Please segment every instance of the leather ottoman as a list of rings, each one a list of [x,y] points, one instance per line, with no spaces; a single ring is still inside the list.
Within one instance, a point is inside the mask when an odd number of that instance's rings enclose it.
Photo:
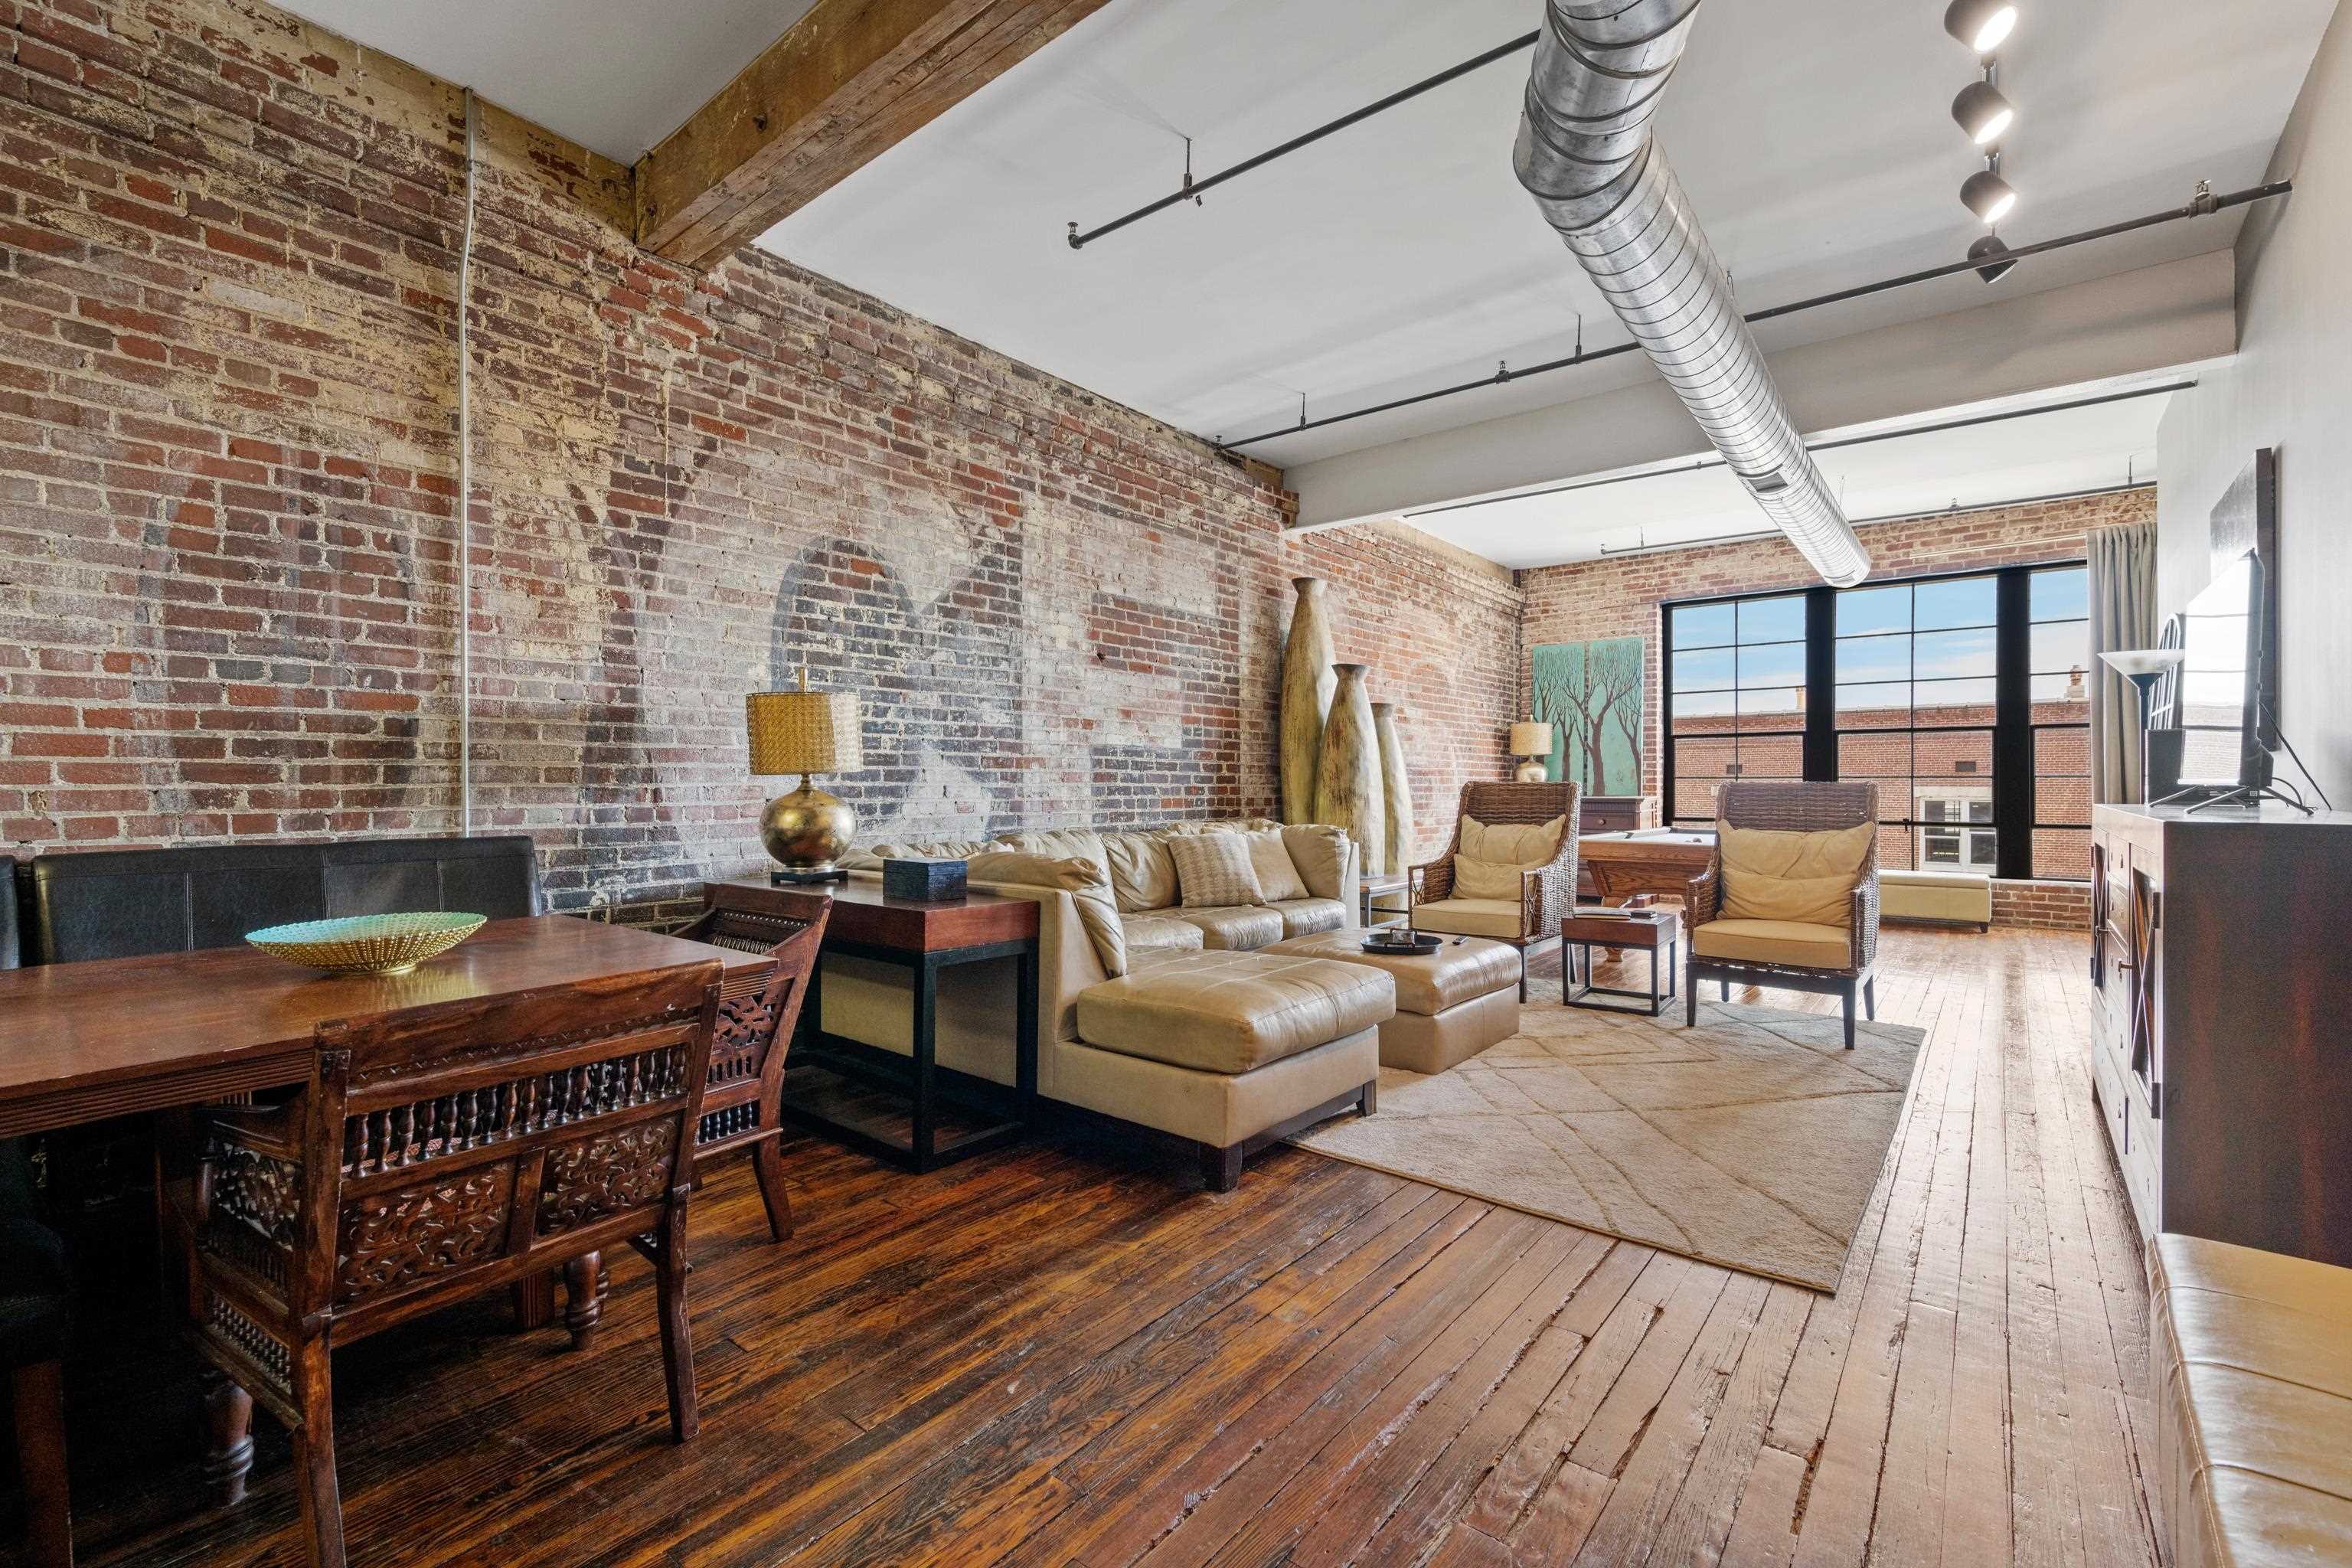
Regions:
[[[2168,1232],[2158,1237],[2150,1252],[2152,1390],[2157,1419],[2158,1466],[2151,1477],[2174,1568],[2270,1568],[2273,1565],[2352,1563],[2352,1269]]]
[[[1198,1144],[1205,1182],[1213,1190],[1232,1190],[1247,1155],[1315,1122],[1351,1108],[1370,1115],[1376,1106],[1380,1029],[1394,1012],[1391,977],[1362,967],[1270,952],[1210,951],[1144,952],[1126,973],[1087,987],[1076,997],[1076,1038],[1056,1046],[1056,1097],[1064,1103],[1176,1135]]]
[[[1459,944],[1448,941],[1429,955],[1385,955],[1363,952],[1361,930],[1344,930],[1287,940],[1260,950],[1263,953],[1336,961],[1378,968],[1391,976],[1395,988],[1395,1016],[1380,1026],[1380,1064],[1426,1075],[1439,1073],[1519,1031],[1520,952],[1508,942],[1467,936]]]

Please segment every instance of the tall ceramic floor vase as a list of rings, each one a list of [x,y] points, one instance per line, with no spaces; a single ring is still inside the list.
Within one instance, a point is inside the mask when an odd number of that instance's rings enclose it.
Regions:
[[[1343,663],[1333,666],[1337,679],[1318,764],[1316,803],[1313,820],[1342,827],[1361,849],[1362,866],[1367,871],[1386,865],[1385,826],[1379,751],[1362,665]]]
[[[1416,831],[1410,786],[1398,725],[1400,708],[1392,702],[1377,702],[1370,705],[1377,739],[1382,784],[1385,862],[1381,868],[1391,874],[1401,874],[1409,868],[1415,847]]]
[[[1318,760],[1335,684],[1331,632],[1324,603],[1324,580],[1313,576],[1293,579],[1297,597],[1285,649],[1279,707],[1279,766],[1282,815],[1286,823],[1316,821]]]

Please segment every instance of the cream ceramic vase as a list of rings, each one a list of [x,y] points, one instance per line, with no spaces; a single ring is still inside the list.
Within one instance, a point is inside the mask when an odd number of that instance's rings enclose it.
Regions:
[[[1385,858],[1380,869],[1391,874],[1402,874],[1408,868],[1414,851],[1416,833],[1410,786],[1398,725],[1401,709],[1393,702],[1370,703],[1378,748],[1382,789]]]
[[[1284,821],[1300,823],[1318,820],[1317,808],[1318,755],[1335,686],[1332,638],[1323,600],[1325,581],[1312,576],[1293,579],[1297,597],[1284,654],[1278,723],[1280,799]]]
[[[1385,816],[1378,742],[1361,664],[1334,664],[1337,678],[1318,757],[1314,820],[1343,828],[1360,847],[1366,870],[1386,865]]]

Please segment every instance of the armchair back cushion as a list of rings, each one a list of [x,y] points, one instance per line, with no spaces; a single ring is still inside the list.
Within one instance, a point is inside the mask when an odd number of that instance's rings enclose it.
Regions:
[[[1793,922],[1843,927],[1848,923],[1853,889],[1864,871],[1878,827],[1871,821],[1841,829],[1805,832],[1738,827],[1725,822],[1719,828],[1723,889],[1722,918]]]
[[[1540,869],[1553,859],[1566,825],[1564,816],[1541,824],[1484,824],[1465,814],[1460,822],[1461,848],[1454,860],[1453,897],[1517,901],[1521,895],[1521,875],[1527,871]]]
[[[1168,844],[1177,869],[1184,909],[1215,909],[1261,905],[1266,901],[1255,870],[1248,841],[1239,833],[1219,832],[1172,837]]]

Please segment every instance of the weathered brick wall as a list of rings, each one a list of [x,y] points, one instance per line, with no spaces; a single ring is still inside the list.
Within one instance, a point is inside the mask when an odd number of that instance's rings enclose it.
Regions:
[[[1275,680],[1293,574],[1331,578],[1341,647],[1416,709],[1405,730],[1423,796],[1449,801],[1463,777],[1494,773],[1517,679],[1519,592],[1482,568],[1379,530],[1286,542],[1286,496],[1182,435],[787,264],[749,251],[698,277],[640,254],[625,241],[625,171],[486,109],[474,283],[473,773],[476,826],[537,836],[558,902],[649,902],[760,860],[751,825],[772,782],[745,776],[740,696],[795,671],[860,691],[868,719],[867,772],[825,782],[857,806],[868,836],[1261,811],[1273,803]],[[248,837],[453,831],[459,824],[456,382],[457,259],[465,215],[462,97],[449,85],[250,0],[0,0],[0,837],[19,850]]]

